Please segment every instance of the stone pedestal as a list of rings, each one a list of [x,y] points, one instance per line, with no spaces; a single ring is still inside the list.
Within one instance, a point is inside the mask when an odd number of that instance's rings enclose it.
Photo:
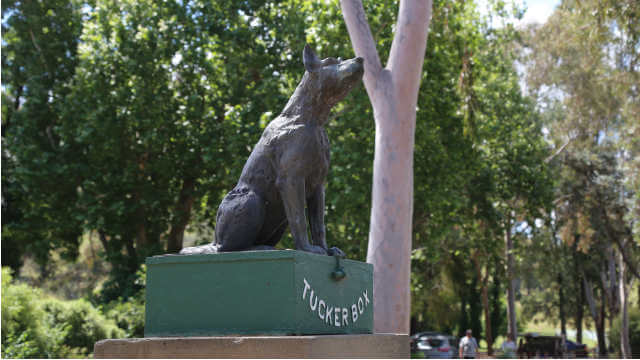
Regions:
[[[94,351],[94,358],[410,358],[409,339],[408,335],[384,334],[356,334],[351,335],[291,336],[232,336],[210,337],[156,337],[133,339],[113,339],[100,341],[95,344]]]
[[[277,251],[250,251],[229,253],[194,255],[169,255],[147,258],[145,337],[140,339],[110,339],[97,342],[94,348],[94,358],[409,358],[409,339],[407,335],[373,334],[373,269],[371,264],[291,250]]]

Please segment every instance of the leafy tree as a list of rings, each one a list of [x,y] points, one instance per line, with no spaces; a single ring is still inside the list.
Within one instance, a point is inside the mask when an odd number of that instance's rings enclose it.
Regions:
[[[508,239],[516,234],[514,229],[516,222],[533,224],[535,219],[543,216],[541,210],[550,206],[552,184],[544,160],[549,154],[541,133],[541,120],[531,101],[522,94],[514,64],[517,58],[515,45],[519,35],[512,26],[493,28],[488,19],[477,20],[479,16],[473,6],[460,8],[459,29],[455,39],[459,61],[455,92],[459,99],[454,108],[458,116],[458,144],[459,163],[464,165],[457,173],[460,186],[448,202],[455,210],[448,213],[449,219],[457,220],[463,232],[463,239],[458,240],[471,250],[468,257],[479,283],[486,328],[484,332],[491,352],[493,330],[491,324],[492,308],[500,312],[495,300],[490,300],[490,282],[500,282],[499,277],[507,275],[510,283],[515,275],[514,265],[507,266],[506,274],[496,268],[509,263],[509,257],[516,255],[514,246],[508,247]],[[506,19],[512,15],[503,4],[496,3],[496,12]],[[512,12],[521,15],[515,7]],[[456,155],[456,150],[447,152]]]
[[[552,116],[548,126],[559,153],[563,151],[568,153],[563,163],[567,168],[564,188],[556,195],[562,227],[561,236],[565,242],[577,244],[575,249],[588,255],[589,261],[580,262],[582,290],[597,326],[600,355],[606,354],[605,339],[605,317],[614,317],[620,307],[616,283],[623,267],[617,266],[614,248],[622,257],[630,272],[638,276],[635,264],[638,251],[637,242],[633,241],[637,217],[632,210],[637,208],[637,185],[635,180],[622,181],[622,178],[637,179],[638,142],[632,138],[637,131],[639,98],[637,90],[638,76],[638,50],[640,29],[637,24],[638,2],[623,1],[618,3],[590,1],[580,2],[566,0],[562,3],[543,27],[529,29],[529,61],[528,82],[532,92],[544,107],[563,116],[559,117]],[[596,309],[595,296],[600,299],[600,310]],[[625,277],[620,277],[624,287]]]
[[[2,4],[2,32],[3,36],[2,55],[2,214],[4,219],[2,228],[3,248],[2,262],[16,269],[21,265],[21,256],[27,251],[35,256],[41,265],[45,265],[50,249],[63,248],[69,259],[75,258],[77,251],[82,219],[74,215],[72,206],[65,206],[75,202],[77,195],[75,183],[63,180],[69,178],[74,169],[68,164],[74,155],[60,149],[61,140],[55,129],[63,122],[64,97],[70,92],[69,83],[77,63],[76,49],[82,24],[79,4],[73,1],[57,0],[44,2],[36,1],[23,2],[7,1]]]

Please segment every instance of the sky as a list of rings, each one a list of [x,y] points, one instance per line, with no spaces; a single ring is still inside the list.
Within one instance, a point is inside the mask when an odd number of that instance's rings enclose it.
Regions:
[[[526,6],[527,10],[522,20],[516,23],[519,25],[523,25],[531,23],[544,23],[551,14],[557,5],[560,4],[560,0],[514,0],[517,4]],[[488,10],[488,0],[476,0],[481,13],[486,14]]]
[[[538,23],[544,23],[551,14],[555,8],[560,2],[560,0],[524,0],[525,5],[527,6],[527,10],[522,21],[524,24],[537,22]]]

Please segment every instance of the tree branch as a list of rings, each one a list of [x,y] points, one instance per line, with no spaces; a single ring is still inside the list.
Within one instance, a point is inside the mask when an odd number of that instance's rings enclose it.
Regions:
[[[555,153],[544,160],[545,163],[548,163],[556,157],[561,153],[562,153],[565,148],[570,144],[571,140],[570,138],[565,144],[558,149]]]
[[[45,68],[47,72],[48,77],[49,77],[53,76],[49,70],[48,65],[43,52],[37,42],[34,34],[32,30],[30,28],[29,32],[32,42],[34,46],[38,52]]]
[[[400,3],[396,30],[393,41],[387,67],[391,72],[394,84],[402,84],[397,89],[399,99],[409,99],[415,102],[417,97],[426,47],[426,43],[431,16],[432,8],[432,0],[402,0]]]
[[[614,241],[618,247],[621,254],[624,262],[627,266],[627,270],[629,270],[632,274],[634,276],[639,279],[640,279],[640,273],[635,265],[635,263],[630,257],[626,250],[626,244],[622,244],[620,238],[616,237],[615,236]]]
[[[361,0],[341,0],[340,3],[347,28],[356,56],[364,58],[365,71],[363,80],[368,93],[372,95],[375,88],[375,83],[377,76],[382,69],[375,42],[370,29]]]
[[[582,272],[582,278],[585,291],[585,295],[587,300],[589,309],[593,319],[598,325],[600,320],[598,315],[594,298],[593,293],[593,289],[591,283],[587,279],[584,270]]]
[[[7,130],[11,127],[12,123],[11,121],[13,114],[19,110],[20,106],[20,98],[22,94],[24,87],[23,85],[17,86],[16,94],[14,98],[14,102],[13,107],[7,105],[7,112],[5,118],[2,119],[1,131],[1,135],[4,137]]]
[[[640,279],[640,273],[635,265],[635,263],[630,257],[626,250],[626,241],[624,245],[619,237],[615,232],[615,230],[610,222],[609,217],[605,208],[600,206],[601,215],[604,221],[604,229],[609,238],[615,242],[629,271],[630,271],[632,275],[639,279]],[[631,232],[626,226],[623,235],[630,239],[632,237]],[[601,203],[603,202],[601,193],[598,191],[596,195]]]

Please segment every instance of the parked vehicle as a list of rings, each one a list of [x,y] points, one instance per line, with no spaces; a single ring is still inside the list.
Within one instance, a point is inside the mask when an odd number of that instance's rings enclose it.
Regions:
[[[416,346],[418,339],[425,336],[429,336],[442,335],[441,333],[433,331],[425,331],[423,332],[419,332],[414,334],[410,336],[410,346],[411,352],[415,352],[416,350]]]
[[[589,357],[587,345],[578,343],[571,341],[567,340],[565,341],[566,347],[567,357],[570,358],[587,358]]]
[[[520,336],[525,339],[524,340],[523,346],[518,348],[518,357],[523,358],[588,358],[588,350],[586,345],[565,340],[560,336],[546,336],[535,333],[527,333]]]
[[[447,359],[456,357],[457,343],[457,338],[447,335],[434,332],[424,332],[422,333],[414,334],[411,339],[411,350],[413,354],[418,352],[423,354],[425,358],[445,358]]]
[[[422,332],[419,332],[414,334],[410,336],[411,341],[415,340],[421,337],[426,336],[442,335],[443,334],[438,332],[432,331],[426,331]]]

